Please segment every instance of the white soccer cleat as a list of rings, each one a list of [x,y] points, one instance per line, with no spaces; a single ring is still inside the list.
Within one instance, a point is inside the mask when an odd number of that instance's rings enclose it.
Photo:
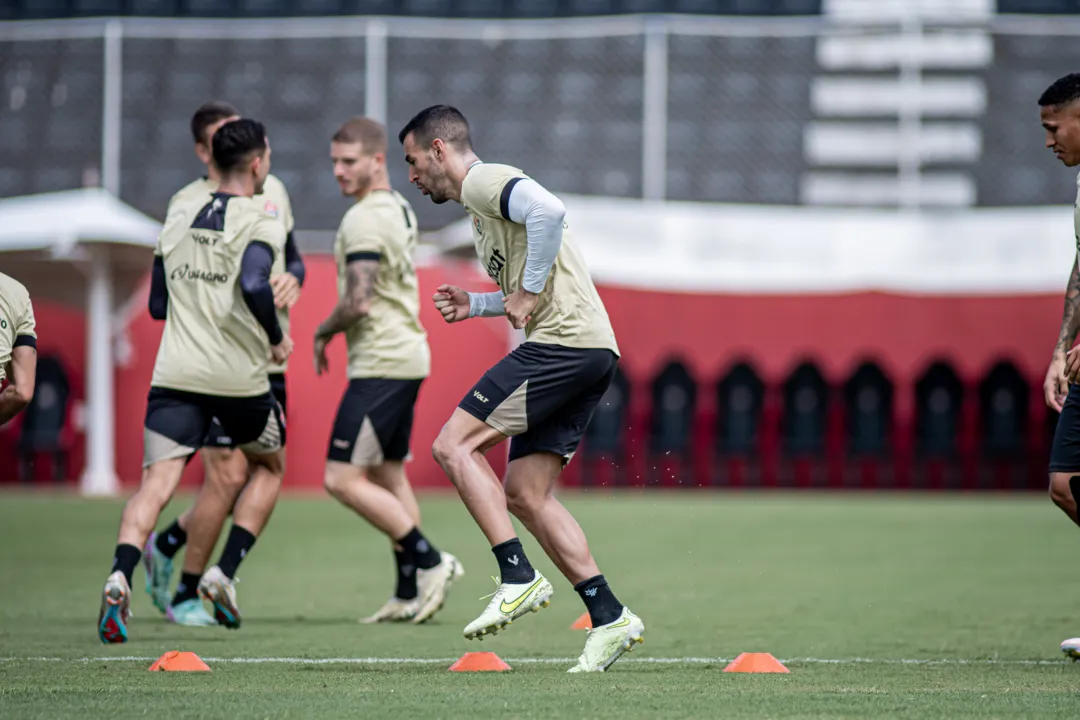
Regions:
[[[1061,650],[1066,656],[1074,661],[1080,660],[1080,638],[1071,638],[1062,642],[1060,646]]]
[[[537,612],[550,604],[553,588],[549,581],[536,570],[534,578],[530,583],[499,583],[488,606],[478,618],[466,626],[463,633],[466,639],[483,639],[484,635],[493,635],[510,624],[516,619],[530,612]]]
[[[570,673],[603,672],[627,651],[632,651],[635,644],[642,643],[645,627],[641,619],[624,607],[623,611],[616,621],[589,630],[584,650],[578,661],[577,665],[569,670]]]
[[[372,624],[386,622],[400,622],[412,620],[416,616],[420,606],[420,598],[402,599],[392,596],[382,607],[371,616],[361,619],[360,622],[366,624]]]
[[[440,552],[441,562],[433,568],[425,569],[417,569],[418,608],[412,621],[415,625],[425,622],[433,616],[443,607],[450,588],[454,581],[463,575],[464,571],[456,557],[446,552]]]
[[[198,590],[201,597],[213,604],[214,616],[218,623],[230,629],[238,629],[241,624],[241,614],[236,601],[235,581],[228,579],[216,564],[204,574],[200,581]]]

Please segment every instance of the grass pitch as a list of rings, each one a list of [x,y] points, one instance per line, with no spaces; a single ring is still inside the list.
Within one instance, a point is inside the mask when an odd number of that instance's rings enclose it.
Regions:
[[[521,535],[532,560],[556,585],[553,605],[483,643],[464,641],[460,631],[482,608],[497,568],[483,538],[455,496],[428,496],[422,499],[425,531],[437,545],[458,554],[468,571],[437,618],[426,626],[364,626],[356,620],[377,608],[392,589],[392,560],[386,541],[329,498],[287,496],[240,572],[241,630],[180,628],[166,623],[144,594],[141,566],[136,576],[130,643],[103,647],[94,633],[99,597],[114,545],[120,502],[2,493],[0,504],[0,717],[376,718],[879,717],[1034,717],[1075,712],[1080,667],[1061,659],[1057,644],[1080,633],[1078,531],[1042,497],[645,493],[567,495],[565,500],[582,523],[615,593],[646,621],[646,643],[603,675],[566,676],[585,634],[568,628],[584,608],[529,536]],[[726,661],[743,651],[768,651],[788,664],[790,675],[722,674]],[[449,662],[469,650],[494,650],[515,668],[505,674],[449,674]],[[213,673],[148,673],[151,660],[172,649],[195,651],[210,663]],[[183,496],[165,512],[162,526],[191,502]]]

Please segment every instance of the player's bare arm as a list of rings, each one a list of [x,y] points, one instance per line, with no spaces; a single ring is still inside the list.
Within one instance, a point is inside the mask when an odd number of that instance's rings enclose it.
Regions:
[[[1065,294],[1063,314],[1058,338],[1044,383],[1044,393],[1047,405],[1059,412],[1068,390],[1068,381],[1074,381],[1080,371],[1080,354],[1070,349],[1080,328],[1080,267],[1075,260]]]
[[[328,363],[325,352],[327,343],[337,334],[343,332],[369,313],[379,269],[379,260],[365,260],[353,260],[346,265],[346,289],[328,318],[321,323],[315,332],[314,349],[316,372],[320,374],[328,369]]]
[[[7,375],[10,384],[0,394],[0,425],[7,423],[26,407],[32,400],[35,388],[37,353],[36,349],[32,344],[18,345],[12,351],[12,356]]]

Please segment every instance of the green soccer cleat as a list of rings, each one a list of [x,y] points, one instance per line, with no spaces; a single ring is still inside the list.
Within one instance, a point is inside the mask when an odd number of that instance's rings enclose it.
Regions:
[[[171,600],[169,590],[173,568],[173,559],[167,557],[156,548],[156,532],[151,534],[144,549],[143,558],[144,567],[146,572],[146,591],[150,596],[154,605],[163,613],[168,614]]]
[[[169,621],[179,625],[190,627],[200,627],[215,626],[219,624],[206,610],[204,604],[198,599],[189,599],[178,604],[169,606],[166,614]]]

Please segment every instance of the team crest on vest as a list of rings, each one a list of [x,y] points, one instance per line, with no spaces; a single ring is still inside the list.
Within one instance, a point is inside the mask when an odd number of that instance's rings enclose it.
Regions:
[[[482,225],[479,216],[473,216],[473,226],[475,231],[478,235],[482,235],[483,230],[482,229]]]
[[[264,208],[265,212],[271,216],[277,218],[278,216],[278,208],[276,204],[270,201],[266,201]]]

